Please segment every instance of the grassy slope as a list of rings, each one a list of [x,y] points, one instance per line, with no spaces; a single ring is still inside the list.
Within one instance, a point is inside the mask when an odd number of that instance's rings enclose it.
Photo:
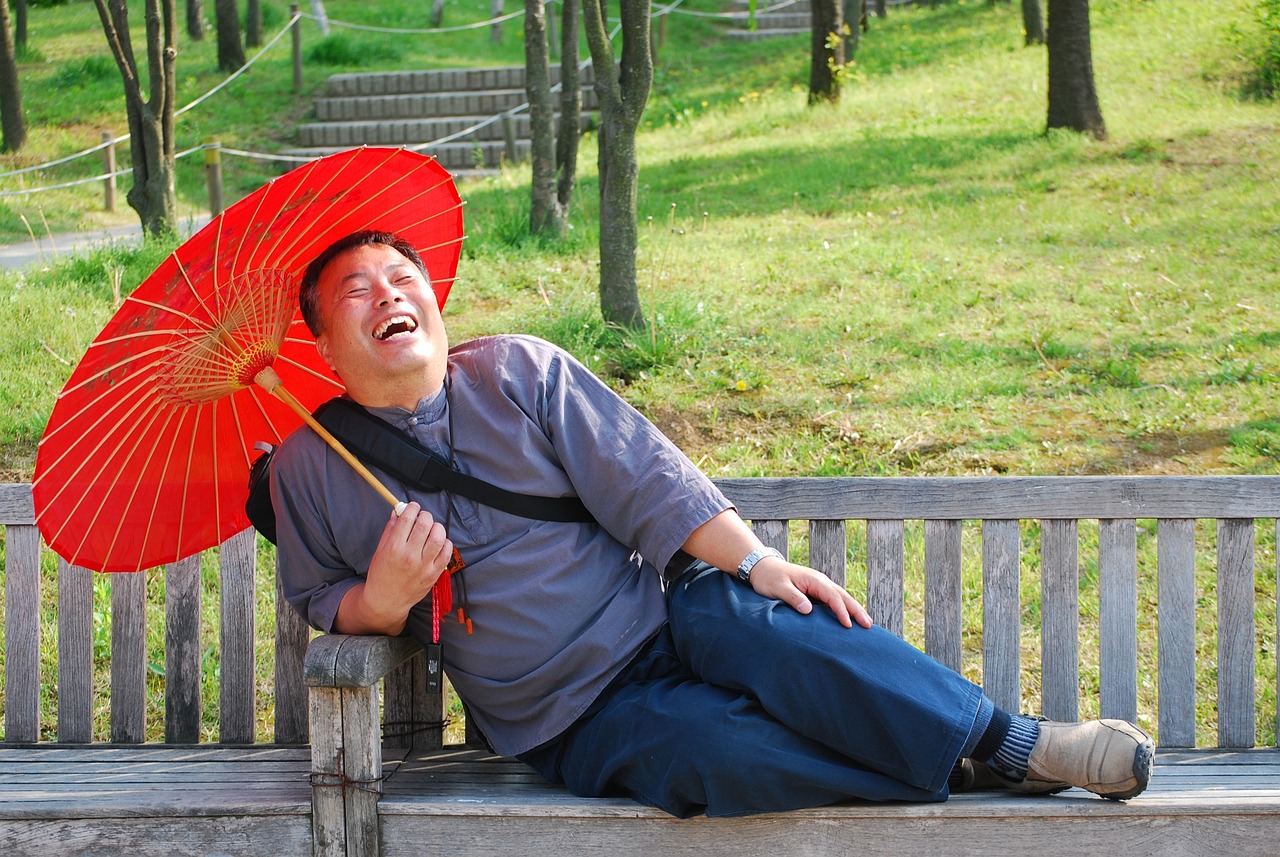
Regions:
[[[572,236],[551,246],[526,238],[527,178],[522,170],[465,187],[470,238],[448,316],[455,339],[508,329],[537,332],[570,347],[658,422],[712,474],[940,473],[1277,472],[1280,420],[1275,408],[1280,162],[1277,108],[1236,99],[1230,28],[1249,3],[1224,0],[1213,20],[1192,0],[1098,0],[1094,5],[1095,69],[1111,140],[1098,145],[1067,134],[1043,135],[1045,53],[1021,48],[1016,9],[971,1],[935,9],[898,9],[869,33],[841,104],[830,110],[804,107],[804,39],[747,46],[722,40],[707,20],[673,17],[641,142],[641,292],[655,325],[652,334],[627,338],[602,328],[595,308],[593,139],[585,141]],[[112,268],[127,288],[155,264],[155,251],[110,253],[0,283],[0,480],[29,478],[35,438],[69,366],[110,312]],[[1096,540],[1086,525],[1082,545],[1083,685],[1096,687]],[[1261,710],[1274,711],[1275,615],[1259,613]],[[253,116],[280,114],[250,81],[233,103],[254,102],[254,114],[226,111],[244,146],[255,148]],[[1257,557],[1259,602],[1274,604],[1276,554],[1268,532]],[[1037,622],[1036,533],[1028,527],[1024,592],[1028,626]],[[401,52],[372,51],[392,66],[423,62],[416,45]],[[329,0],[332,17],[357,20],[358,4]],[[1212,628],[1213,588],[1206,580],[1201,593],[1205,629]],[[1202,651],[1201,682],[1212,688],[1213,650]],[[855,583],[862,549],[860,531],[852,527]],[[201,195],[198,175],[181,186],[193,202]],[[1152,605],[1154,581],[1144,575],[1140,599]],[[915,557],[920,535],[909,528],[906,548]],[[1038,657],[1032,631],[1025,659]],[[1153,709],[1144,685],[1144,718]]]

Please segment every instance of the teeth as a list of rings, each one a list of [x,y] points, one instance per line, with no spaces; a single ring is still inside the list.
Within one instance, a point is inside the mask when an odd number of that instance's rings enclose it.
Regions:
[[[389,318],[380,324],[373,333],[377,340],[385,340],[398,333],[410,333],[416,330],[417,324],[414,319],[406,315],[402,315]]]

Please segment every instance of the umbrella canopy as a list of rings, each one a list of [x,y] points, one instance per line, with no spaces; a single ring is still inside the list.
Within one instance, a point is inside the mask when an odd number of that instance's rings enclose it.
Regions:
[[[462,204],[450,174],[432,158],[400,149],[361,148],[318,159],[277,178],[224,211],[176,250],[131,294],[93,342],[60,393],[38,450],[33,485],[37,522],[46,542],[68,562],[100,571],[133,571],[175,561],[218,543],[249,525],[243,509],[255,442],[277,443],[297,427],[307,412],[344,389],[319,356],[298,310],[297,291],[305,265],[329,244],[352,232],[373,228],[398,234],[419,249],[441,308],[455,279],[462,238]]]

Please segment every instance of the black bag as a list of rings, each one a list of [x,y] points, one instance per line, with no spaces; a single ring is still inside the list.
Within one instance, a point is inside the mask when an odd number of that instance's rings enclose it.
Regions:
[[[367,466],[375,466],[422,490],[432,492],[445,490],[499,510],[530,519],[563,522],[594,522],[594,518],[578,497],[546,497],[512,492],[454,469],[447,460],[350,400],[335,397],[314,411],[314,417]],[[270,468],[275,449],[260,443],[264,451],[253,463],[249,477],[249,494],[245,509],[251,523],[269,541],[276,544],[276,518],[270,495]]]

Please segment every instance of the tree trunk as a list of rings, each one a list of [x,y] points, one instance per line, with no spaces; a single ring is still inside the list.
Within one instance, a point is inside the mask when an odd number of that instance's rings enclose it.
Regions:
[[[202,0],[186,0],[186,27],[188,35],[193,41],[203,41],[204,33],[203,10]]]
[[[10,13],[7,0],[0,0],[0,85],[0,127],[3,137],[0,149],[7,152],[19,151],[26,141],[27,133],[23,111],[16,58],[16,50],[10,20]]]
[[[444,0],[433,0],[432,12],[430,22],[432,28],[438,28],[442,25],[444,9]]]
[[[557,199],[567,215],[571,205],[576,179],[576,166],[581,130],[581,115],[582,101],[578,63],[579,55],[579,0],[562,0],[560,121],[557,137],[556,165],[558,174]]]
[[[638,295],[636,254],[638,245],[637,212],[638,168],[636,157],[636,134],[654,77],[650,46],[650,0],[621,0],[622,61],[616,64],[607,26],[605,0],[585,0],[583,7],[584,24],[595,73],[595,85],[601,117],[599,136],[600,230],[600,289],[602,314],[606,321],[629,329],[644,329],[645,322]]]
[[[235,71],[244,65],[246,60],[241,38],[241,32],[236,0],[215,0],[215,20],[218,42],[218,66],[220,70],[227,72]]]
[[[28,19],[28,5],[27,0],[14,0],[13,6],[15,15],[14,22],[14,40],[17,47],[25,47],[27,41]]]
[[[1065,128],[1088,134],[1098,140],[1106,139],[1107,134],[1097,97],[1092,66],[1088,0],[1048,0],[1048,110],[1047,125],[1048,129]]]
[[[532,172],[530,228],[532,234],[562,235],[567,228],[566,212],[560,204],[556,192],[556,147],[553,100],[550,79],[550,66],[544,2],[540,0],[525,0],[524,36],[526,57],[526,87],[530,110],[531,153]]]
[[[176,47],[175,35],[176,17],[175,0],[145,0],[148,100],[143,101],[141,81],[129,34],[127,0],[94,0],[108,41],[124,83],[134,182],[126,197],[138,214],[146,234],[155,235],[176,231],[178,221],[174,180],[175,149],[174,134]]]
[[[875,0],[875,13],[878,18],[884,18],[887,16],[886,5],[886,0]]]
[[[842,18],[844,25],[844,63],[849,63],[853,61],[860,45],[861,33],[865,30],[866,18],[866,0],[841,0],[842,12]]]
[[[812,0],[811,5],[812,34],[811,39],[811,69],[808,100],[809,104],[838,102],[840,95],[840,83],[839,74],[844,62],[844,44],[842,13],[842,0]]]
[[[261,0],[247,0],[245,32],[245,44],[249,47],[260,47],[263,42],[263,22]]]
[[[1022,8],[1025,39],[1025,45],[1028,46],[1044,44],[1046,39],[1043,16],[1039,0],[1022,0]]]

